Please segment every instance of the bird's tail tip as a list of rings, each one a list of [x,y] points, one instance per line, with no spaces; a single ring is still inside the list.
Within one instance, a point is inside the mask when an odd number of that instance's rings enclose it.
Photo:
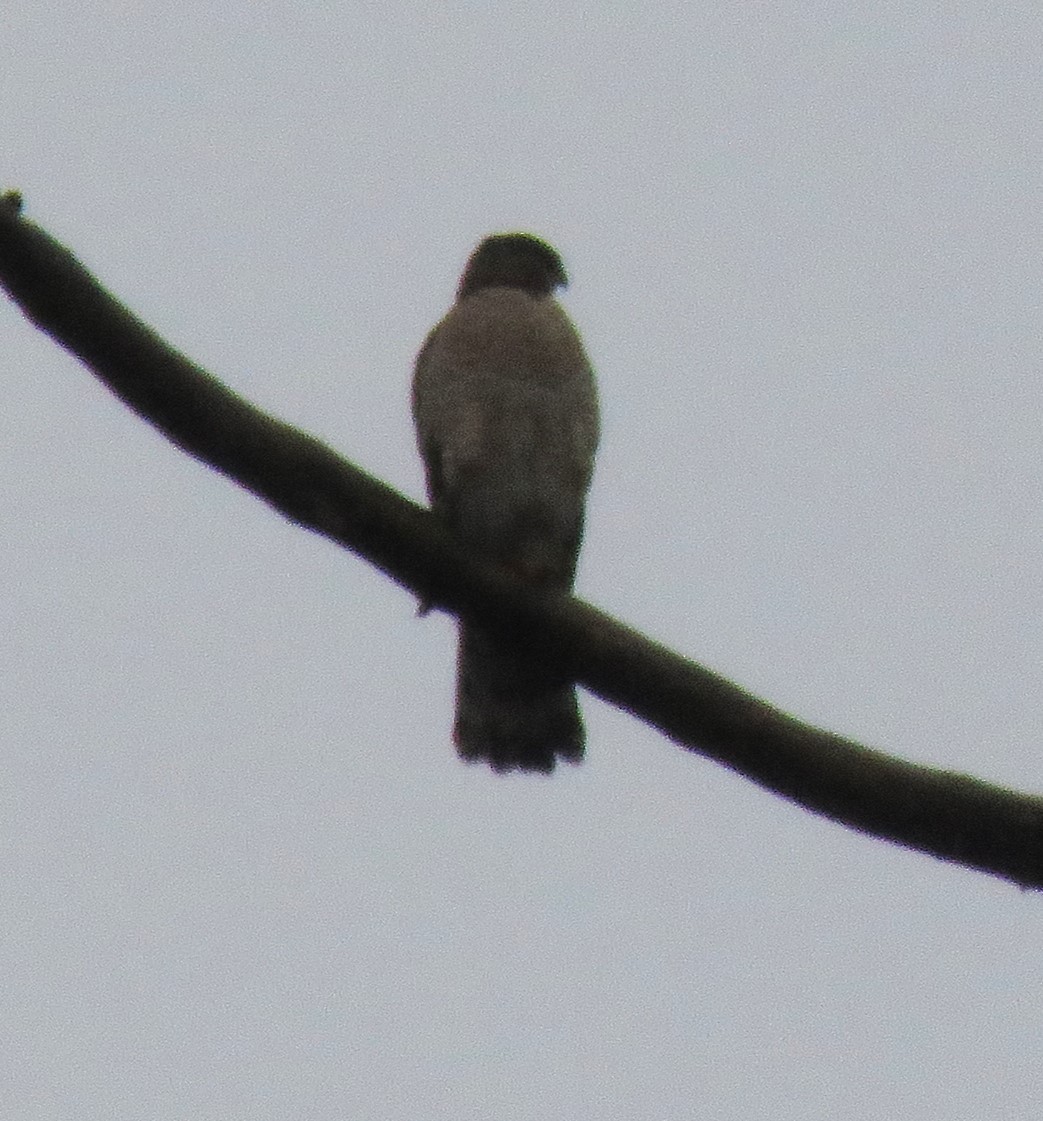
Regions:
[[[476,722],[458,717],[454,731],[454,739],[460,758],[469,763],[486,763],[497,773],[522,772],[552,774],[559,762],[577,766],[585,755],[584,734],[573,692],[569,704],[555,706],[554,721],[512,721],[509,727],[487,719]],[[543,716],[551,715],[545,708]]]

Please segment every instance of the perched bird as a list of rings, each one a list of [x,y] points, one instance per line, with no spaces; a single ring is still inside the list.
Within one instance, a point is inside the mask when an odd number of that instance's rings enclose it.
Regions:
[[[529,234],[509,233],[487,237],[472,254],[460,280],[455,305],[429,334],[416,360],[412,406],[432,509],[464,545],[536,587],[560,591],[572,588],[583,529],[585,503],[600,429],[593,372],[576,329],[552,294],[568,282],[560,256],[548,244]],[[488,762],[495,771],[552,771],[558,758],[576,763],[583,757],[584,735],[574,684],[536,658],[526,657],[476,626],[460,624],[454,739],[462,759]]]

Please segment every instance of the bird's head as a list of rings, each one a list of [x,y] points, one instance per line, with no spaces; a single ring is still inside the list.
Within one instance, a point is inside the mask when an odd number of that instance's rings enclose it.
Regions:
[[[524,233],[505,233],[490,236],[483,240],[472,254],[463,273],[457,293],[458,299],[485,287],[507,287],[520,288],[536,297],[551,295],[556,288],[567,286],[568,278],[560,256],[549,244],[532,235]]]

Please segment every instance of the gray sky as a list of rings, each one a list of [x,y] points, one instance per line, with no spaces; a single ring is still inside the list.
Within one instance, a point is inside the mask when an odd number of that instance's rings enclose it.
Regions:
[[[422,493],[407,403],[412,355],[451,299],[462,261],[486,232],[527,228],[556,244],[574,279],[566,299],[598,368],[606,423],[579,583],[584,597],[804,718],[902,755],[1032,791],[1042,788],[1040,424],[1043,15],[1036,4],[448,4],[183,4],[148,10],[61,1],[4,12],[0,185],[24,190],[28,210],[167,337],[252,400],[313,432],[410,495]],[[260,503],[173,449],[3,304],[0,692],[0,1116],[24,1119],[499,1121],[708,1118],[741,1121],[1033,1119],[1039,1111],[1043,902],[999,882],[855,835],[766,794],[587,696],[589,761],[548,781],[464,768],[449,745],[454,628],[445,617],[416,620],[412,600],[354,557],[285,523]]]

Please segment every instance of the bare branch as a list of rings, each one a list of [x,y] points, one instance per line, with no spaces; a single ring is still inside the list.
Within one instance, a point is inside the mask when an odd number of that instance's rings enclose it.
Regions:
[[[540,598],[462,552],[428,512],[340,457],[316,439],[257,410],[167,344],[105,290],[69,251],[20,216],[20,199],[12,194],[0,198],[0,281],[29,319],[82,361],[131,408],[185,451],[259,496],[285,516],[365,558],[422,599],[492,628],[543,658],[554,658],[595,694],[646,721],[688,749],[715,760],[808,809],[863,832],[1033,888],[1043,888],[1043,799],[993,786],[968,776],[914,765],[798,721],[719,676],[647,639],[583,602],[563,597]]]

